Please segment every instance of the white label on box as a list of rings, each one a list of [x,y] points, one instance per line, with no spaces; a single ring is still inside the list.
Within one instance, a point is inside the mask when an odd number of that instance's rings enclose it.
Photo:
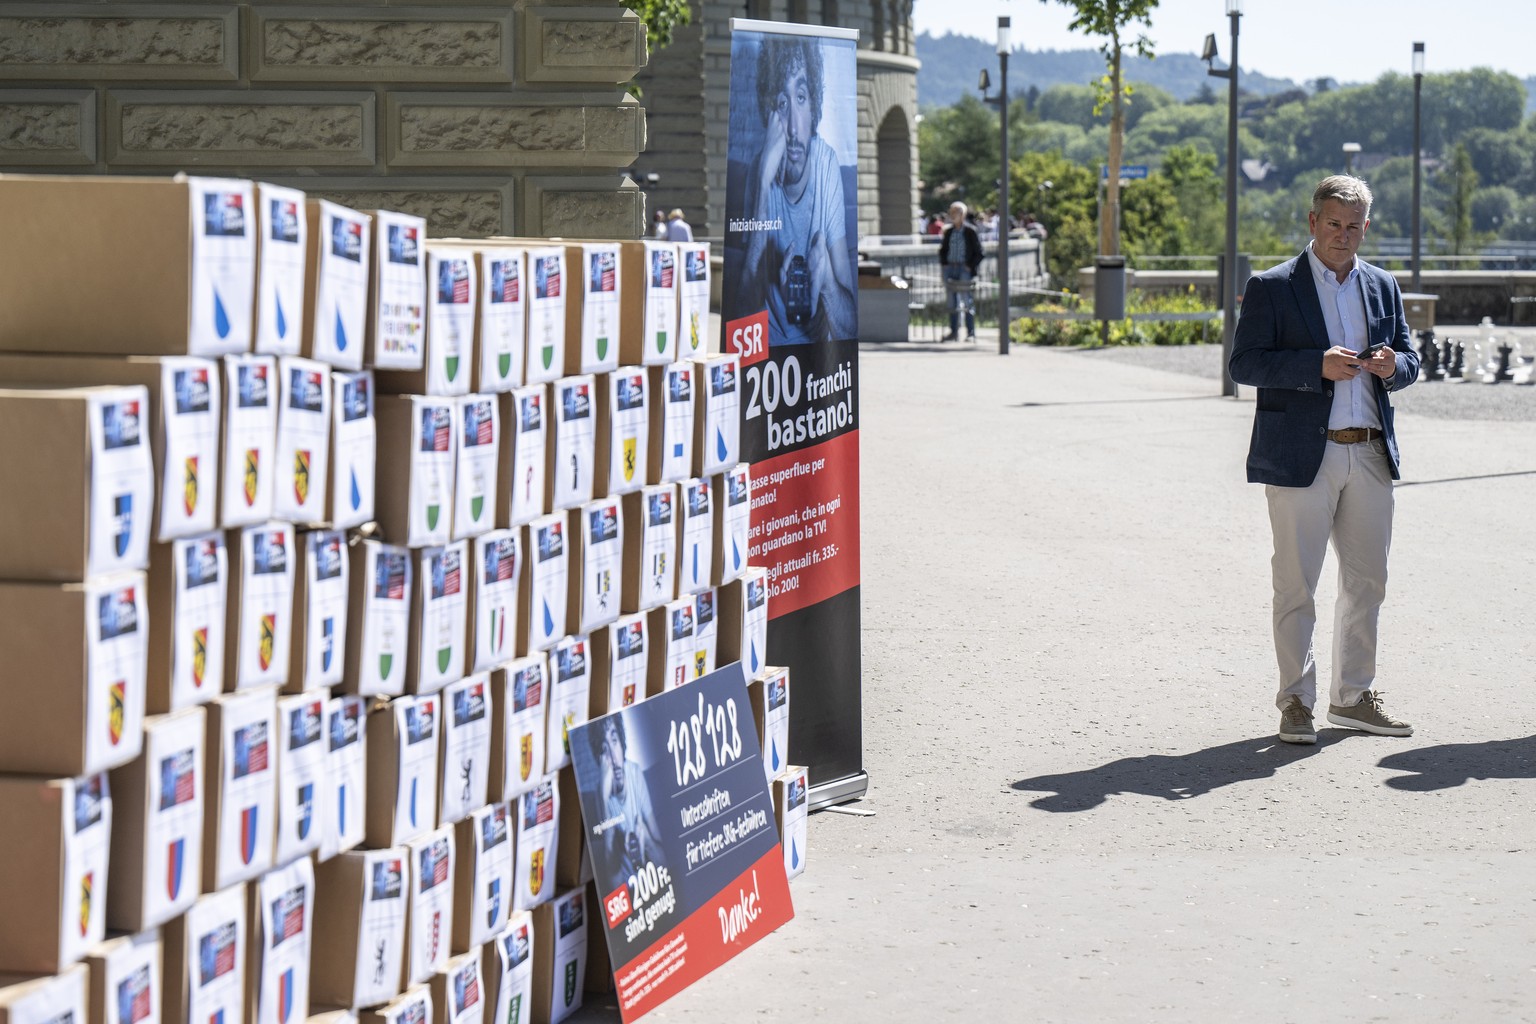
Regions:
[[[441,789],[438,820],[441,825],[458,822],[486,803],[487,795],[493,716],[488,675],[482,673],[470,676],[446,688],[443,694],[443,703],[445,711]]]
[[[477,291],[474,263],[468,250],[455,250],[446,252],[429,251],[429,280],[433,283],[428,308],[427,394],[456,396],[468,394]]]
[[[702,474],[725,472],[740,460],[739,391],[737,385],[739,373],[739,362],[737,356],[721,356],[710,359],[704,364],[707,377],[703,384],[706,390],[706,418]]]
[[[423,366],[427,283],[424,219],[390,211],[378,211],[376,218],[377,307],[374,311],[375,329],[373,364],[378,369],[420,370]]]
[[[102,959],[100,985],[104,995],[105,1024],[139,1024],[144,1021],[160,1024],[162,1011],[162,974],[160,938],[158,930],[150,930],[113,945]],[[12,1021],[18,1020],[13,1011]]]
[[[445,1008],[447,1021],[451,1024],[481,1024],[484,1020],[484,1002],[480,971],[480,959],[478,955],[467,958],[451,972],[449,983],[450,1004]]]
[[[273,522],[262,526],[248,527],[242,532],[240,610],[236,690],[285,682],[289,668],[292,624],[291,620],[294,571],[293,528],[285,523]]]
[[[90,530],[86,576],[95,576],[116,571],[146,567],[154,498],[154,476],[147,436],[144,431],[149,406],[147,390],[139,385],[90,395],[89,404],[91,449],[90,468]]]
[[[679,247],[682,267],[682,276],[679,293],[679,321],[680,327],[679,358],[688,359],[707,355],[709,350],[710,249],[707,243],[684,243]]]
[[[306,294],[308,226],[305,193],[260,182],[258,188],[260,236],[255,352],[279,355],[296,355],[300,352]]]
[[[457,540],[479,535],[493,527],[496,516],[500,425],[499,404],[493,396],[471,395],[460,399],[457,408],[459,431],[456,497],[452,537]]]
[[[354,998],[358,1005],[375,1006],[394,998],[399,991],[405,948],[405,924],[408,894],[406,875],[407,850],[396,848],[371,852],[367,856],[367,869],[354,977]]]
[[[497,1000],[492,1021],[510,1024],[524,1024],[531,1012],[532,997],[533,929],[527,914],[519,914],[506,931],[495,940],[496,960],[500,975],[497,987]]]
[[[508,665],[506,679],[510,691],[504,707],[504,757],[501,794],[506,798],[512,798],[536,786],[546,770],[546,700],[549,692],[548,663],[545,654],[535,654]]]
[[[567,300],[565,292],[566,262],[563,247],[532,249],[528,252],[529,272],[533,279],[533,288],[528,305],[528,351],[526,381],[531,384],[557,380],[565,374],[564,355]]]
[[[375,466],[377,459],[377,430],[374,409],[374,382],[371,370],[354,374],[332,373],[334,389],[331,501],[333,508],[332,525],[340,530],[372,521],[375,513]]]
[[[401,694],[404,690],[413,580],[413,569],[409,552],[404,548],[369,542],[367,563],[369,577],[367,581],[360,662],[356,668],[358,675],[358,693],[363,696]]]
[[[723,522],[726,535],[723,539],[723,564],[720,569],[722,583],[738,578],[746,567],[751,506],[751,492],[749,468],[746,464],[739,464],[725,473],[726,502],[723,511]]]
[[[677,482],[689,477],[693,464],[694,398],[693,386],[698,367],[687,363],[674,363],[664,369],[664,393],[660,396],[652,396],[653,401],[662,407],[661,427],[663,434],[661,453],[660,480],[664,482]]]
[[[283,356],[278,362],[281,387],[277,429],[277,473],[274,496],[274,516],[295,523],[324,523],[329,469],[330,415],[331,385],[328,367],[318,362]]]
[[[713,540],[713,515],[712,490],[707,479],[693,478],[683,481],[681,488],[682,504],[682,520],[678,590],[680,594],[698,593],[709,587],[712,578]]]
[[[304,610],[306,636],[303,688],[307,690],[325,688],[338,684],[343,681],[347,631],[350,576],[347,537],[343,531],[315,531],[306,535],[305,571],[306,575],[306,606]]]
[[[788,691],[789,670],[784,667],[768,668],[763,680],[765,712],[760,731],[761,743],[766,775],[769,783],[788,767],[789,716]]]
[[[568,571],[568,555],[564,540],[565,520],[562,514],[556,513],[529,523],[532,552],[530,597],[528,646],[531,651],[547,650],[566,630]]]
[[[252,980],[257,989],[255,1018],[250,1024],[286,1024],[290,1019],[303,1020],[309,1015],[309,985],[315,886],[312,861],[301,858],[286,866],[267,873],[258,884],[257,898],[260,916],[258,937],[262,940],[262,948],[257,951],[257,977]]]
[[[418,693],[434,692],[464,675],[467,604],[464,575],[467,546],[462,541],[451,545],[422,551],[423,601],[420,613],[421,620],[417,687]]]
[[[89,949],[104,939],[107,913],[107,873],[113,810],[107,773],[101,772],[71,780],[64,794],[66,819],[61,897],[62,917],[58,933],[61,938],[60,963],[70,964],[84,957]],[[13,921],[7,926],[16,928],[20,923]]]
[[[174,541],[171,546],[173,578],[173,608],[170,706],[174,710],[207,702],[222,690],[225,660],[226,607],[228,567],[224,536],[221,531]]]
[[[487,671],[510,660],[514,656],[517,624],[519,575],[521,564],[517,530],[496,530],[477,539],[475,549],[474,606],[475,610],[473,659],[471,667],[472,671]]]
[[[215,879],[204,879],[205,888],[224,889],[262,873],[272,864],[276,790],[273,758],[276,723],[276,703],[270,690],[255,694],[223,698],[221,762],[221,799]]]
[[[190,327],[187,352],[196,355],[214,355],[247,351],[251,347],[256,268],[256,230],[254,212],[254,186],[249,180],[188,178],[192,222]]]
[[[645,695],[647,670],[647,630],[645,613],[621,617],[612,627],[609,672],[609,692],[607,696],[607,711],[612,712],[634,703]]]
[[[147,670],[148,611],[145,576],[137,571],[88,582],[85,596],[96,619],[86,638],[87,663],[84,766],[87,772],[97,772],[128,763],[141,753]]]
[[[669,604],[666,608],[666,618],[668,633],[666,639],[664,689],[670,690],[683,685],[694,678],[695,633],[694,628],[694,601],[689,598]]]
[[[609,494],[618,494],[636,490],[644,484],[647,474],[648,450],[648,419],[647,404],[648,378],[643,370],[627,369],[615,372],[611,379],[612,396],[609,464],[606,468]]]
[[[146,922],[162,923],[186,911],[196,900],[200,889],[206,792],[204,770],[205,717],[201,712],[157,719],[154,728],[146,732],[146,773],[149,818],[145,830],[145,878],[150,882],[144,894],[143,915]]]
[[[186,1021],[236,1021],[244,1019],[245,973],[247,959],[246,942],[246,895],[243,886],[212,894],[198,901],[186,914],[186,945],[183,963],[178,967],[186,981],[189,994]]]
[[[522,382],[527,340],[526,307],[523,288],[525,260],[523,251],[484,250],[481,259],[484,277],[480,313],[479,340],[479,391],[484,392],[502,392],[512,390]]]
[[[786,876],[793,879],[805,870],[805,854],[808,834],[807,776],[803,767],[793,770],[778,783],[784,787],[783,806],[783,819],[779,824]]]
[[[319,859],[325,861],[360,844],[364,836],[363,819],[366,769],[365,752],[366,719],[363,697],[341,696],[327,701],[326,771],[321,783],[321,840]]]
[[[163,541],[215,529],[219,468],[220,390],[217,364],[207,360],[188,358],[162,359],[160,394],[164,434],[164,453],[158,540]]]
[[[275,863],[283,864],[319,848],[321,836],[319,787],[323,784],[326,763],[325,698],[323,693],[299,695],[280,699],[277,705],[278,727],[277,810]]]
[[[758,677],[766,666],[767,586],[766,569],[761,567],[749,567],[743,577],[744,601],[742,632],[744,643],[743,659],[749,678]]]
[[[363,364],[363,344],[366,325],[370,267],[367,255],[370,249],[372,224],[369,215],[321,200],[320,229],[323,235],[318,241],[319,264],[316,270],[316,294],[314,298],[312,353],[315,359],[344,370],[359,370]]]
[[[672,363],[678,356],[678,250],[675,244],[646,241],[647,274],[644,309],[646,342],[642,362],[647,365]]]
[[[569,729],[587,721],[589,712],[591,672],[588,656],[588,637],[578,634],[562,638],[550,654],[552,683],[547,701],[546,770],[551,772],[571,764]]]
[[[674,503],[676,490],[671,484],[649,489],[644,493],[644,533],[642,545],[641,576],[639,593],[641,608],[657,607],[674,599],[677,591],[676,571],[677,531]]]
[[[398,778],[398,789],[395,795],[394,835],[408,841],[434,827],[436,820],[439,696],[399,697],[390,706],[396,718]]]
[[[6,1018],[9,1024],[78,1024],[87,1020],[87,971],[83,969],[71,969],[65,973],[44,979],[39,979],[42,983],[23,996],[17,997],[6,1005]]]
[[[477,809],[472,816],[472,830],[476,844],[470,906],[471,920],[470,945],[477,946],[489,941],[504,929],[508,921],[513,881],[513,859],[512,822],[508,803],[501,802]]]
[[[443,828],[411,846],[412,858],[412,890],[409,917],[409,962],[407,984],[412,985],[427,981],[431,975],[444,970],[449,954],[453,910],[455,845],[453,828]]]
[[[587,505],[581,510],[580,521],[585,533],[582,548],[582,594],[580,619],[575,628],[585,633],[614,621],[619,613],[623,548],[620,504],[618,500],[604,500]]]
[[[517,414],[514,425],[512,479],[505,482],[511,493],[509,525],[515,526],[531,521],[543,512],[545,495],[546,420],[544,412],[546,389],[543,385],[532,385],[513,391],[512,402]]]
[[[227,528],[265,521],[272,517],[274,482],[278,393],[277,360],[269,356],[225,356],[225,380],[227,396],[225,407],[222,479],[221,524]]]
[[[514,847],[516,861],[513,903],[513,910],[530,910],[551,898],[555,891],[554,868],[556,860],[559,825],[559,797],[555,774],[551,772],[534,787],[519,798],[517,818],[517,838]]]
[[[455,481],[454,440],[455,411],[453,402],[413,396],[412,444],[407,546],[420,547],[446,543],[450,538],[450,523]]]
[[[579,373],[596,373],[610,371],[617,367],[619,343],[621,289],[620,285],[619,248],[617,244],[591,244],[583,246],[584,263],[581,363]]]
[[[707,588],[694,595],[695,617],[694,643],[695,647],[693,678],[699,678],[714,671],[717,666],[717,650],[718,622],[716,614],[717,591],[713,588]]]
[[[585,885],[558,897],[553,916],[555,920],[555,949],[551,995],[550,1024],[557,1024],[582,1005],[586,956]]]
[[[555,384],[555,459],[550,471],[551,506],[554,510],[572,508],[591,499],[593,491],[593,467],[595,444],[595,416],[592,406],[594,379],[587,376],[561,380]]]

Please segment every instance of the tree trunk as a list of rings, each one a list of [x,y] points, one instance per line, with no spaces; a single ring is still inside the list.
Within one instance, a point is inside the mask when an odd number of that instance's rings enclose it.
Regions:
[[[1100,253],[1107,255],[1120,255],[1120,175],[1123,145],[1124,114],[1121,69],[1121,50],[1118,32],[1111,35],[1110,73],[1112,98],[1105,208],[1100,215]]]

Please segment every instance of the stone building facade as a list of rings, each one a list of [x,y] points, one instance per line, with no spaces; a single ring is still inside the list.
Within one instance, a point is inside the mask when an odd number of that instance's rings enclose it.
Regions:
[[[646,148],[646,113],[625,87],[648,60],[644,26],[636,16],[613,2],[587,0],[456,0],[271,2],[20,2],[0,0],[0,171],[140,175],[196,174],[250,177],[290,186],[358,208],[388,208],[426,216],[433,235],[507,235],[633,238],[644,228],[646,199],[625,172]]]
[[[651,209],[683,208],[697,234],[710,238],[723,236],[730,76],[730,19],[743,18],[857,28],[859,236],[911,235],[917,202],[917,70],[911,0],[740,0],[729,2],[692,0],[693,23],[677,30],[672,44],[652,55],[650,65],[635,76],[647,114],[649,144],[631,171],[645,190]]]

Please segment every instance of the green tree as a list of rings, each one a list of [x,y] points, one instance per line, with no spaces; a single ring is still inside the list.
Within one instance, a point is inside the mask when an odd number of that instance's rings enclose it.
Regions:
[[[1046,152],[1028,152],[1012,164],[1010,170],[1010,190],[1022,209],[1033,209],[1037,218],[1048,230],[1049,238],[1046,244],[1047,264],[1055,287],[1076,289],[1077,268],[1091,263],[1095,250],[1095,219],[1097,192],[1095,176],[1087,167],[1069,160],[1059,151]]]
[[[978,205],[992,189],[1000,159],[997,116],[976,97],[966,94],[957,104],[925,113],[919,127],[920,174],[924,185],[921,202],[926,213],[942,212],[953,200],[960,199],[971,205]]]
[[[1448,199],[1445,205],[1439,230],[1448,239],[1453,255],[1463,255],[1476,241],[1472,217],[1473,200],[1478,184],[1478,176],[1473,167],[1470,153],[1465,145],[1459,143],[1453,148],[1448,165],[1442,171],[1440,177],[1445,180],[1448,191]]]
[[[1159,174],[1169,183],[1186,227],[1186,254],[1213,254],[1223,250],[1225,236],[1224,203],[1224,184],[1217,172],[1217,160],[1215,155],[1191,144],[1172,146],[1164,152]]]
[[[652,53],[671,44],[674,28],[691,23],[691,11],[688,0],[620,0],[620,5],[638,14],[646,27],[648,47]]]

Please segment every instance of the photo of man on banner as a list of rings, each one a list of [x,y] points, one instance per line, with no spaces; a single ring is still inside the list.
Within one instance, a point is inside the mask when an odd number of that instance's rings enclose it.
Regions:
[[[602,822],[606,825],[599,840],[605,847],[605,859],[598,862],[612,865],[612,877],[608,880],[610,887],[623,885],[629,877],[643,869],[648,860],[663,861],[648,789],[641,766],[628,757],[624,716],[621,712],[602,719],[601,729],[593,729],[589,734],[594,743],[594,756],[601,768],[598,791],[603,812]]]

